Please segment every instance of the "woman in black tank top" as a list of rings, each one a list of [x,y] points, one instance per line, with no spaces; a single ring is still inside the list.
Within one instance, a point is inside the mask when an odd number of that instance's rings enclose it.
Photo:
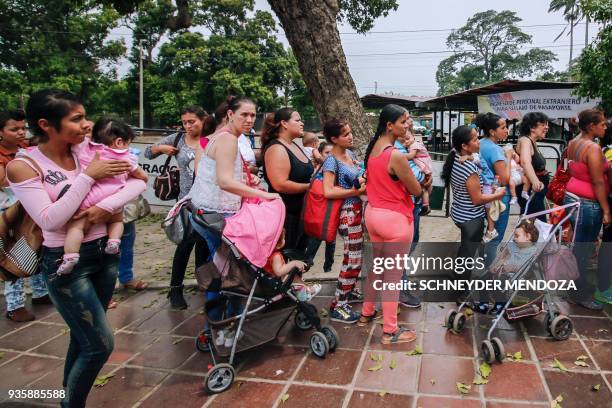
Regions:
[[[548,131],[548,118],[545,114],[538,112],[532,112],[525,115],[520,126],[521,135],[524,135],[519,140],[517,146],[525,176],[528,178],[532,186],[531,193],[536,193],[530,202],[527,213],[530,214],[545,210],[544,200],[546,195],[549,179],[549,175],[546,169],[546,160],[538,149],[537,142],[544,139]],[[521,214],[525,212],[526,201],[521,195],[523,185],[518,185],[517,190],[518,203],[521,209]],[[547,216],[543,215],[538,218],[545,222]]]
[[[267,115],[261,137],[264,162],[264,179],[268,183],[270,192],[276,192],[280,194],[286,207],[286,218],[285,222],[286,236],[286,248],[305,250],[307,242],[303,233],[300,218],[305,194],[308,188],[314,169],[313,165],[304,152],[293,140],[303,135],[303,123],[298,112],[290,108],[282,108],[275,113]]]

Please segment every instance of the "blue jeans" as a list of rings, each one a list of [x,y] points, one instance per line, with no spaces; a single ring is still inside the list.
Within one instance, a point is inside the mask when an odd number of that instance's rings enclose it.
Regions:
[[[312,237],[308,237],[308,244],[305,253],[305,257],[307,261],[312,262],[314,259],[321,245],[322,241]],[[336,242],[326,242],[325,247],[325,260],[323,266],[324,270],[330,270],[333,264],[334,260],[334,255],[336,246]]]
[[[62,407],[84,407],[89,392],[99,372],[113,351],[114,343],[113,332],[106,318],[106,309],[111,299],[117,278],[118,255],[109,255],[104,253],[106,238],[83,243],[80,250],[80,261],[69,275],[57,276],[55,273],[64,252],[62,247],[54,248],[43,247],[42,253],[41,272],[48,287],[50,298],[70,329],[70,342],[65,360],[63,384],[66,389],[66,396],[62,402]]]
[[[575,243],[573,251],[578,265],[580,276],[577,282],[577,288],[581,299],[585,299],[589,297],[588,282],[588,261],[592,254],[595,247],[595,242],[602,227],[603,213],[599,202],[581,198],[577,226],[575,215],[570,219],[571,224],[575,231]],[[576,203],[576,199],[566,194],[563,204]]]
[[[24,278],[20,278],[13,282],[7,281],[5,283],[5,296],[8,312],[16,310],[25,307],[25,302],[26,300],[24,288]],[[38,273],[29,277],[32,291],[32,298],[39,298],[47,295],[48,291],[42,276]]]
[[[509,204],[511,197],[507,189],[506,194],[502,199],[502,203],[506,206],[505,212],[504,210],[499,216],[498,219],[495,223],[495,229],[498,233],[498,237],[497,237],[486,244],[484,249],[485,257],[485,266],[488,267],[494,260],[497,254],[497,249],[503,238],[508,224],[509,218],[510,206]]]
[[[130,282],[134,279],[133,272],[133,267],[134,247],[136,236],[136,227],[135,222],[124,223],[124,232],[121,239],[120,252],[119,270],[118,274],[119,282],[123,284]]]

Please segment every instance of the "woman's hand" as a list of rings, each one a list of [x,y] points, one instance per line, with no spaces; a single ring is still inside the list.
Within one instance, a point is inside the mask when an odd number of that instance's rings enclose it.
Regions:
[[[603,214],[603,225],[607,228],[609,228],[612,224],[612,217],[610,212],[608,212]]]
[[[504,187],[497,187],[494,193],[497,199],[502,199],[506,193],[506,188]]]
[[[429,188],[432,184],[433,180],[432,176],[430,174],[426,174],[424,179],[422,183],[420,184],[422,185],[424,189],[429,189]]]
[[[279,194],[277,193],[275,193],[263,192],[261,198],[265,200],[272,200],[279,199],[281,198]]]
[[[110,220],[113,214],[105,210],[95,206],[93,206],[84,211],[81,212],[73,217],[74,220],[77,220],[86,217],[89,223],[92,224],[105,223]]]
[[[98,180],[104,178],[123,174],[130,171],[131,166],[129,162],[120,160],[101,160],[98,152],[96,152],[92,161],[85,171],[85,174],[97,181]]]
[[[169,145],[158,145],[151,149],[155,149],[157,151],[153,153],[158,153],[164,154],[170,156],[177,154],[178,150],[176,147]]]
[[[366,184],[362,182],[359,189],[355,189],[355,196],[359,196],[366,193]]]
[[[543,190],[544,186],[544,185],[541,181],[537,180],[536,182],[532,183],[532,190],[535,192],[539,192]]]

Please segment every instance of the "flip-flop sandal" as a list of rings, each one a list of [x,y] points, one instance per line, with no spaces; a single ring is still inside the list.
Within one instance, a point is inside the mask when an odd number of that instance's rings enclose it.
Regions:
[[[133,280],[133,281],[123,284],[124,289],[132,289],[138,291],[144,290],[144,289],[148,288],[149,284],[148,283],[141,280]]]
[[[414,341],[417,337],[414,332],[404,327],[400,326],[395,334],[390,334],[384,333],[381,339],[381,344],[387,344],[408,343]],[[409,332],[413,333],[414,337],[410,339],[401,339],[400,337],[404,332]]]
[[[378,311],[375,311],[373,315],[369,316],[364,315],[362,314],[357,322],[357,326],[362,327],[366,326],[371,322],[379,317],[379,315]]]

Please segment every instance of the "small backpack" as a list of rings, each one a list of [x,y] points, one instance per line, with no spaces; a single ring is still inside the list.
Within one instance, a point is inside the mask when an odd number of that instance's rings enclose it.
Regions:
[[[41,229],[28,214],[20,202],[16,202],[5,210],[0,214],[0,280],[9,281],[14,281],[20,278],[28,277],[39,272],[38,266],[40,258],[40,251],[43,239]],[[21,155],[20,158],[24,159],[31,163],[38,172],[43,183],[42,175],[42,171],[36,162],[27,156]]]
[[[170,163],[173,156],[168,155],[164,165],[163,173],[156,177],[153,184],[155,196],[161,200],[164,201],[174,200],[178,198],[180,193],[180,170],[177,168],[170,168]],[[175,138],[173,143],[173,147],[177,147],[180,139],[183,135],[183,133],[178,133]]]

